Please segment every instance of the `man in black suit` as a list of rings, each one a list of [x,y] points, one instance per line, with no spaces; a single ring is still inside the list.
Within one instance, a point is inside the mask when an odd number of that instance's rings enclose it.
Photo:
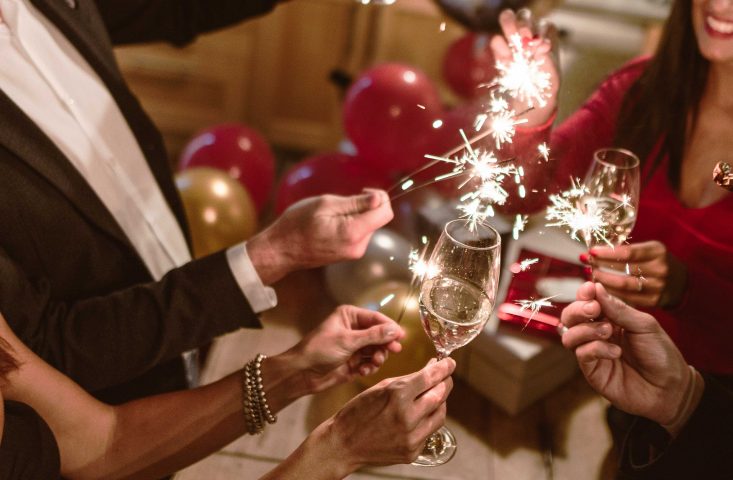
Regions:
[[[688,364],[667,334],[653,317],[630,307],[607,293],[601,284],[585,283],[578,292],[577,300],[562,311],[562,341],[565,347],[574,350],[583,373],[591,386],[621,411],[629,415],[630,426],[618,448],[620,452],[619,479],[686,479],[691,478],[728,479],[733,477],[733,392],[730,388],[730,380],[701,374]]]
[[[259,326],[256,313],[275,304],[274,293],[267,286],[293,270],[361,256],[373,231],[391,220],[392,213],[385,192],[373,191],[354,197],[322,197],[300,203],[246,244],[191,262],[185,218],[160,135],[122,79],[112,51],[113,44],[163,40],[182,45],[198,35],[271,10],[276,0],[0,0],[0,271],[0,310],[21,339],[44,359],[105,401],[113,403],[185,387],[185,373],[180,354],[237,328]],[[256,352],[242,352],[244,360]]]

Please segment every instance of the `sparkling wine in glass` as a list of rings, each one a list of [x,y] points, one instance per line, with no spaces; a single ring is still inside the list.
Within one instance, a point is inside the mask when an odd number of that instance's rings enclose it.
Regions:
[[[494,307],[500,272],[500,261],[501,241],[499,233],[486,223],[458,219],[447,223],[428,261],[428,273],[422,282],[420,292],[420,310],[423,327],[436,348],[439,360],[448,357],[452,351],[465,345],[474,339],[484,328]],[[457,448],[455,437],[445,426],[428,437],[424,450],[413,464],[423,466],[437,466],[445,463],[453,457]]]
[[[582,232],[586,243],[589,248],[602,243],[614,246],[623,244],[628,238],[636,222],[639,199],[640,185],[640,163],[638,157],[628,150],[616,148],[605,148],[596,151],[591,165],[585,179],[584,184],[588,188],[588,193],[579,199],[580,209],[584,212],[596,213],[602,220],[604,225],[602,234],[603,240],[588,232]]]

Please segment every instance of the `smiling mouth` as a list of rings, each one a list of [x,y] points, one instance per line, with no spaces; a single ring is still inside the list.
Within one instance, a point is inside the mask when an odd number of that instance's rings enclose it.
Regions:
[[[733,34],[733,22],[722,21],[711,16],[707,16],[705,20],[707,26],[711,31],[719,34],[728,35]]]

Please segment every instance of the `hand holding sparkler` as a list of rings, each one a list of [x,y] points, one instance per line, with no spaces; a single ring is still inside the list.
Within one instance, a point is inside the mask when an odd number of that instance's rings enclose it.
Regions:
[[[508,92],[512,102],[511,109],[515,111],[521,111],[532,108],[523,118],[527,120],[526,126],[536,126],[546,123],[556,109],[559,84],[559,73],[552,50],[555,45],[556,30],[553,24],[543,19],[535,22],[529,9],[521,9],[516,14],[511,10],[504,10],[498,18],[504,35],[492,37],[491,46],[497,61],[497,67],[501,75],[499,89]]]
[[[676,305],[680,301],[686,285],[686,267],[668,252],[665,245],[658,240],[619,246],[612,248],[605,246],[593,247],[588,254],[581,255],[580,260],[590,266],[595,267],[593,271],[595,280],[603,284],[609,292],[635,307],[667,307]],[[613,273],[609,271],[625,272],[625,274]]]
[[[629,307],[620,300],[608,294],[601,284],[584,283],[578,291],[577,300],[562,311],[562,324],[567,328],[562,336],[563,346],[574,351],[581,369],[590,385],[619,409],[631,414],[645,417],[662,425],[674,436],[694,409],[702,393],[702,379],[694,369],[690,368],[680,352],[659,324],[652,316]]]

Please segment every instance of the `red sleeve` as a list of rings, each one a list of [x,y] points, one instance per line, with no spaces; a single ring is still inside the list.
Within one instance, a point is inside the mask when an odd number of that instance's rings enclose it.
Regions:
[[[553,133],[551,139],[552,157],[557,164],[554,175],[560,189],[564,189],[569,183],[571,177],[584,177],[594,152],[600,148],[612,146],[618,117],[623,98],[630,87],[641,74],[646,66],[648,59],[642,58],[633,61],[609,76],[592,95],[582,107],[560,125]]]

